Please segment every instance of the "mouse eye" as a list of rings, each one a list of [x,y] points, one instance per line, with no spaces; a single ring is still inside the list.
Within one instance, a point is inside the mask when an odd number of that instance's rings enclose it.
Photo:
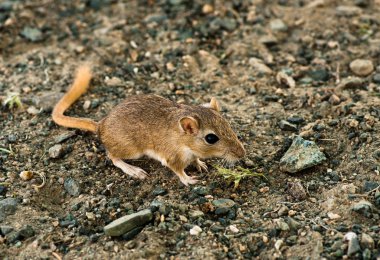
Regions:
[[[219,140],[218,136],[217,136],[214,134],[207,134],[205,137],[205,141],[210,144],[214,144]]]

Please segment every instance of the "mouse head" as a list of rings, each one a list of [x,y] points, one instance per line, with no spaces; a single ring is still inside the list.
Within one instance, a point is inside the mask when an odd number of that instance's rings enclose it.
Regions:
[[[239,140],[229,124],[220,114],[220,107],[215,98],[212,98],[210,103],[200,106],[191,107],[189,115],[183,116],[180,120],[180,126],[186,137],[186,144],[197,157],[203,158],[216,157],[223,158],[232,163],[245,156],[245,150],[242,144]]]

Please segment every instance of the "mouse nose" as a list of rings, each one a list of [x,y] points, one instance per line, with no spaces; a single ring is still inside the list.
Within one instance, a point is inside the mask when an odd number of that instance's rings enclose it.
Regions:
[[[233,153],[239,158],[242,158],[246,155],[246,151],[243,145],[241,145],[243,144],[239,142],[239,143],[236,147],[235,145],[235,149],[233,149]]]

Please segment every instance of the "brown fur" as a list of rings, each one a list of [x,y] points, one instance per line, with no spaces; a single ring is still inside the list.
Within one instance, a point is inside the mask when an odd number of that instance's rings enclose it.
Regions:
[[[194,178],[187,176],[184,170],[187,166],[193,163],[200,169],[206,169],[205,164],[198,158],[221,157],[233,162],[245,155],[245,150],[228,123],[218,112],[219,106],[214,98],[207,106],[193,106],[179,104],[156,95],[138,95],[130,97],[111,110],[109,114],[97,124],[97,132],[109,155],[114,164],[130,175],[141,178],[145,178],[145,172],[121,161],[123,159],[135,159],[147,155],[159,160],[175,172],[185,185],[197,182]],[[63,120],[57,122],[53,112],[53,119],[60,125],[84,129],[92,131],[96,126],[84,128],[82,119],[75,119],[64,117]],[[210,133],[214,133],[221,139],[213,145],[205,143],[204,137]],[[66,100],[65,104],[71,104],[80,96],[71,95],[75,100]],[[58,107],[56,111],[63,111],[69,107],[65,105],[64,109]],[[72,91],[78,90],[72,86],[67,95]],[[79,72],[75,83],[80,76]],[[57,106],[63,103],[60,101]],[[68,118],[71,122],[65,121]]]

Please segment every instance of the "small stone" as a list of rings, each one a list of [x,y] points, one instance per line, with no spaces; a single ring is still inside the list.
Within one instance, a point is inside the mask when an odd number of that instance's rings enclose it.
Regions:
[[[34,230],[30,225],[27,225],[23,227],[23,228],[18,231],[19,235],[19,236],[21,239],[25,239],[31,237],[35,235],[35,231]]]
[[[197,236],[198,235],[202,232],[202,229],[198,226],[197,225],[193,226],[190,230],[190,234],[193,235]]]
[[[376,73],[373,77],[373,82],[379,84],[380,84],[380,73]]]
[[[229,227],[230,231],[234,233],[238,233],[239,231],[239,229],[235,226],[237,225],[230,225]]]
[[[202,9],[202,13],[204,14],[208,14],[213,12],[214,11],[214,7],[213,6],[209,4],[204,4],[206,5],[203,5]]]
[[[358,7],[354,6],[339,6],[336,8],[336,12],[338,16],[353,16],[360,15],[362,13],[362,9]]]
[[[288,215],[288,212],[289,210],[287,206],[283,205],[278,211],[278,215],[280,216],[284,216]]]
[[[293,140],[292,145],[281,159],[280,164],[283,170],[291,173],[295,173],[308,168],[312,167],[321,163],[326,159],[325,155],[321,152],[315,142],[304,140],[301,136],[296,136]]]
[[[61,143],[76,135],[75,132],[76,131],[70,131],[63,133],[58,136],[54,138],[54,143],[56,144]]]
[[[190,209],[189,214],[190,219],[196,219],[204,216],[204,213],[202,211],[196,210],[191,210]]]
[[[279,123],[279,126],[281,130],[288,131],[297,132],[298,130],[297,126],[285,120],[281,120]]]
[[[26,28],[25,26],[21,32],[21,35],[25,38],[33,42],[38,42],[42,40],[43,40],[43,35],[41,31],[39,29],[26,26]]]
[[[375,245],[374,239],[369,235],[365,233],[362,233],[361,236],[361,240],[360,242],[363,248],[373,249]]]
[[[276,76],[276,80],[280,85],[284,85],[290,88],[294,88],[296,85],[295,80],[284,72],[280,71],[281,72],[278,72]]]
[[[64,154],[64,150],[62,145],[61,144],[57,144],[53,146],[48,150],[49,156],[49,157],[54,159],[61,158]]]
[[[330,74],[328,70],[324,68],[318,68],[320,69],[311,70],[308,72],[308,76],[312,78],[315,81],[320,81],[325,82],[329,80],[330,78]]]
[[[365,181],[363,186],[363,190],[364,192],[368,192],[373,190],[379,187],[380,183],[371,181]]]
[[[193,188],[193,192],[197,194],[197,195],[204,196],[210,194],[210,188],[209,188],[205,186],[198,186]]]
[[[353,211],[363,215],[367,217],[370,217],[372,212],[373,206],[370,202],[365,200],[361,200],[352,207],[352,209]]]
[[[259,42],[268,46],[272,46],[277,44],[278,42],[277,38],[275,36],[271,35],[265,35],[261,37],[260,36]]]
[[[296,180],[292,182],[288,182],[288,190],[287,190],[290,196],[297,200],[303,200],[307,198],[307,194],[301,182],[302,181]]]
[[[67,192],[72,196],[79,196],[81,192],[81,190],[80,186],[77,181],[70,177],[68,178],[66,178],[64,182],[64,187]]]
[[[3,225],[5,226],[0,226],[0,235],[5,236],[14,230],[15,229],[11,226]]]
[[[22,180],[27,181],[31,179],[32,179],[33,175],[34,174],[30,171],[22,171],[19,175],[19,176]]]
[[[213,206],[216,208],[233,208],[231,207],[235,206],[235,202],[233,200],[227,199],[220,199],[212,201]]]
[[[336,214],[332,212],[328,212],[327,215],[329,219],[334,220],[339,219],[342,217],[338,214]]]
[[[106,77],[105,81],[106,85],[110,87],[114,87],[123,85],[123,81],[119,78],[118,77],[114,77],[110,78]]]
[[[305,121],[302,117],[296,116],[292,116],[287,119],[287,120],[289,123],[299,125],[305,122]]]
[[[329,99],[329,103],[333,104],[331,105],[336,105],[340,104],[341,100],[340,99],[337,95],[333,94],[332,94]]]
[[[155,196],[159,196],[160,195],[162,196],[167,194],[167,190],[161,187],[157,187],[153,190],[152,194]]]
[[[281,247],[283,243],[283,241],[284,240],[280,239],[276,241],[274,246],[276,250],[280,250]]]
[[[277,31],[286,32],[288,29],[287,25],[280,19],[275,19],[271,21],[270,22],[270,27],[272,31]]]
[[[88,110],[91,106],[91,101],[90,100],[86,100],[83,105],[83,109],[86,110]]]
[[[337,87],[339,89],[345,89],[347,88],[352,89],[361,88],[365,85],[365,81],[357,77],[347,77],[349,78],[344,78],[341,82]]]
[[[353,237],[349,240],[348,241],[348,247],[347,254],[348,256],[352,256],[361,250],[358,238],[357,237],[356,235],[355,237]]]
[[[277,225],[280,230],[285,231],[289,231],[290,229],[289,225],[282,219],[278,219],[276,222]]]
[[[252,58],[249,59],[249,64],[253,69],[259,73],[265,74],[269,75],[273,73],[273,71],[266,65],[265,65],[263,61],[257,58],[252,57]]]
[[[145,225],[152,220],[153,216],[152,212],[149,208],[144,210],[140,211],[120,218],[112,222],[103,228],[106,235],[113,236],[120,236],[138,227],[144,226]]]
[[[13,198],[7,198],[0,201],[0,222],[4,220],[8,215],[11,215],[15,213],[17,208],[18,203],[17,199]]]
[[[355,5],[361,7],[367,7],[369,5],[370,1],[371,0],[354,0]]]
[[[40,113],[42,111],[33,106],[31,106],[27,108],[27,112],[32,115],[36,115]]]
[[[371,252],[371,250],[367,248],[363,251],[362,255],[363,259],[364,260],[370,260],[372,255]]]
[[[374,66],[372,62],[373,61],[361,59],[357,59],[353,61],[349,64],[351,70],[355,75],[360,76],[366,76],[372,73],[374,69]]]

